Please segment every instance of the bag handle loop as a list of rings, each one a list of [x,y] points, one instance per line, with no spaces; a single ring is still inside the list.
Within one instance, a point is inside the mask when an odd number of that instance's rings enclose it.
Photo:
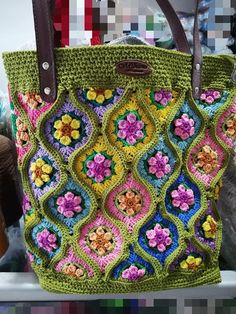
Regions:
[[[54,102],[57,96],[56,65],[55,66],[54,49],[55,45],[54,42],[53,11],[55,0],[32,0],[33,8],[35,29],[39,75],[40,89],[40,93],[43,100],[47,102]],[[171,29],[176,46],[179,51],[186,53],[191,53],[186,36],[181,23],[174,9],[168,0],[156,0],[161,9],[166,17]],[[201,77],[202,58],[198,27],[198,8],[200,0],[196,0],[196,10],[194,28],[194,42],[193,59],[192,82],[193,94],[194,98],[198,98],[200,93]]]

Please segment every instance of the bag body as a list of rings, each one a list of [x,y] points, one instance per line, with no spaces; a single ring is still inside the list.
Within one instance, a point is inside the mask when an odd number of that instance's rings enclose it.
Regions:
[[[57,73],[57,97],[54,103],[43,101],[40,95],[39,74],[36,51],[4,53],[4,62],[10,85],[16,131],[19,168],[21,172],[24,188],[25,237],[29,258],[43,288],[49,291],[71,293],[120,293],[150,291],[193,286],[221,282],[218,261],[222,231],[222,224],[216,206],[220,180],[226,168],[236,132],[236,91],[231,76],[234,64],[233,58],[221,56],[207,56],[203,57],[202,90],[199,100],[192,97],[192,55],[149,46],[98,46],[67,49],[55,49],[55,58]]]

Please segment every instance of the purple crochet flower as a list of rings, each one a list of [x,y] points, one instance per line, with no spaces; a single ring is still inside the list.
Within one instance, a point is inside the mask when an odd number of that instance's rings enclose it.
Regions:
[[[179,136],[182,140],[186,140],[187,139],[193,135],[195,131],[194,125],[195,123],[193,119],[189,118],[189,115],[187,114],[181,114],[183,115],[179,118],[175,120],[175,129],[174,131],[175,135]]]
[[[162,228],[162,227],[158,222],[153,229],[146,231],[146,235],[149,241],[149,246],[153,248],[157,248],[159,252],[163,252],[165,251],[167,246],[171,245],[172,241],[171,237],[170,236],[170,230],[167,228]]]
[[[74,195],[72,192],[68,192],[63,196],[58,197],[57,201],[58,209],[57,207],[58,212],[65,216],[65,217],[70,218],[74,217],[75,213],[78,213],[82,211],[82,207],[80,206],[81,202],[81,197],[79,196]]]
[[[137,119],[136,115],[133,113],[129,113],[126,117],[126,118],[121,120],[118,122],[118,126],[119,130],[117,136],[122,139],[126,141],[129,145],[134,145],[139,140],[143,139],[144,135],[143,131],[144,127],[144,122]]]
[[[135,266],[136,265],[131,265],[129,268],[125,269],[122,273],[122,278],[125,279],[132,281],[138,280],[144,277],[145,273],[145,269],[140,269]]]
[[[23,206],[22,204],[23,210],[23,214],[26,215],[32,208],[28,195],[25,193],[24,192],[23,199]]]
[[[53,250],[57,249],[58,245],[56,244],[57,240],[57,238],[55,234],[50,232],[48,229],[45,229],[43,230],[36,235],[38,236],[36,236],[39,247],[44,249],[44,250],[48,252],[52,252]]]
[[[92,160],[87,161],[86,165],[88,169],[87,174],[87,176],[94,179],[96,181],[94,182],[100,183],[104,181],[106,179],[104,178],[110,177],[112,173],[111,168],[112,162],[111,160],[106,158],[105,156],[100,153],[97,153],[94,157],[94,159]]]
[[[161,89],[162,90],[160,90],[156,92],[154,92],[154,97],[155,101],[159,103],[163,106],[165,107],[172,99],[172,93],[169,91]]]
[[[169,160],[168,156],[163,155],[162,152],[157,152],[155,155],[148,160],[149,168],[149,173],[156,175],[157,178],[161,178],[167,174],[171,171],[171,168],[168,162]]]
[[[215,90],[208,90],[206,91],[205,91],[201,94],[200,99],[204,102],[208,104],[212,104],[214,102],[218,99],[221,98],[221,93],[219,91]]]
[[[175,207],[179,208],[184,212],[185,212],[190,208],[188,207],[194,204],[194,194],[192,189],[187,188],[182,184],[181,183],[178,187],[178,189],[171,192],[172,201],[172,205]]]

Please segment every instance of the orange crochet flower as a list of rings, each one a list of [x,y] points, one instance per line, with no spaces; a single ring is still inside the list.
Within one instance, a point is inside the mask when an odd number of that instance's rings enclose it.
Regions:
[[[17,145],[22,146],[26,144],[29,140],[28,130],[27,125],[23,123],[21,119],[18,117],[16,120],[16,126],[17,130],[16,135],[16,139]]]
[[[216,151],[215,151],[208,145],[204,145],[201,150],[200,150],[196,156],[196,159],[195,163],[196,167],[200,168],[200,170],[201,170],[207,174],[211,173],[217,165],[218,156]]]
[[[102,226],[101,226],[96,229],[90,232],[88,236],[89,241],[89,245],[99,256],[103,256],[108,253],[110,253],[113,249],[113,238],[112,233]]]
[[[24,101],[33,109],[37,109],[39,105],[40,106],[43,102],[43,101],[40,95],[35,93],[29,93],[29,92],[24,95]]]
[[[78,266],[73,264],[74,263],[70,263],[68,264],[67,264],[63,267],[62,272],[66,274],[67,275],[78,278],[80,278],[84,276],[84,271],[80,268],[76,267]]]
[[[236,113],[230,116],[230,117],[225,124],[226,134],[231,137],[235,137],[236,135]]]
[[[142,206],[142,200],[141,196],[137,191],[129,189],[125,193],[118,196],[117,198],[118,206],[126,215],[131,216],[135,215],[136,214],[141,210]]]

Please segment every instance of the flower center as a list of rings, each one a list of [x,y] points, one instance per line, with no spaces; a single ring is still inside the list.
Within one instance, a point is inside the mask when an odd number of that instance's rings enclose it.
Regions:
[[[130,199],[127,200],[127,204],[129,207],[133,207],[134,205],[134,198]]]
[[[190,122],[185,122],[187,121],[183,122],[182,126],[185,131],[190,131],[191,127],[189,123]]]
[[[216,231],[216,224],[212,221],[209,222],[209,223],[211,230],[212,233],[215,233]]]
[[[98,248],[102,247],[103,249],[104,245],[108,242],[107,241],[104,237],[104,235],[98,235],[96,241],[98,245]]]
[[[135,123],[131,123],[133,124],[130,124],[128,128],[128,132],[131,133],[131,134],[136,132],[137,130],[136,124]]]
[[[41,178],[41,177],[43,173],[43,172],[41,167],[37,167],[35,171],[36,177]]]
[[[191,262],[193,263],[188,263],[188,268],[194,270],[196,269],[196,265],[195,262]]]
[[[61,132],[62,132],[64,136],[70,136],[73,129],[72,128],[69,124],[64,124],[62,128],[61,127]]]
[[[64,205],[65,208],[69,210],[73,210],[74,208],[74,203],[71,201],[66,201]]]

